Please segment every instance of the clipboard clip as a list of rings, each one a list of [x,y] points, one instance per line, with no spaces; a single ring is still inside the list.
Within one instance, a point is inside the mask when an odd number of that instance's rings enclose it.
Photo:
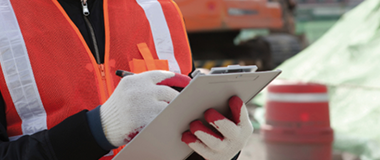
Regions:
[[[197,69],[195,71],[191,73],[191,76],[194,78],[200,75],[206,75],[206,74],[201,72],[201,70]]]
[[[259,68],[255,65],[244,66],[236,65],[229,65],[226,67],[214,67],[210,70],[209,74],[222,74],[235,73],[250,72],[254,72]],[[201,75],[205,75],[207,74],[203,73],[199,70],[195,70],[191,75],[194,79],[197,76]]]

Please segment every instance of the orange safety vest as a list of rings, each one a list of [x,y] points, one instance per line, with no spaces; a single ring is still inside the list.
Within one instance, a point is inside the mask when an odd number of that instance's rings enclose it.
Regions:
[[[0,90],[6,104],[7,131],[12,141],[21,135],[32,134],[41,130],[51,128],[70,116],[84,109],[90,110],[105,102],[121,79],[114,74],[117,69],[131,71],[137,73],[149,70],[163,69],[184,74],[190,73],[192,69],[192,60],[182,16],[176,4],[171,0],[127,0],[123,1],[109,0],[104,0],[105,43],[105,57],[104,64],[98,65],[80,32],[56,0],[30,0],[26,1],[14,0],[0,0],[2,7],[0,11],[0,27],[0,61],[1,65]]]

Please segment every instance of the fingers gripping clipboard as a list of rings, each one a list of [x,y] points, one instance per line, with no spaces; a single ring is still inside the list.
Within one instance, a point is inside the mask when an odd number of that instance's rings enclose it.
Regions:
[[[225,115],[229,111],[228,103],[228,99],[235,95],[239,96],[246,104],[248,102],[282,72],[279,70],[273,70],[275,71],[230,73],[202,75],[197,75],[190,83],[167,107],[129,143],[126,146],[113,160],[183,160],[193,153],[193,150],[188,147],[185,143],[181,141],[182,133],[189,129],[190,122],[197,119],[204,121],[203,114],[208,108],[213,108]]]

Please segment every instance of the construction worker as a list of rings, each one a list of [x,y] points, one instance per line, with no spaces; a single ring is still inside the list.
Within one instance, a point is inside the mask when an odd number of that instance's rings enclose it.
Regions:
[[[26,1],[10,0],[0,0],[0,89],[1,93],[0,112],[0,159],[43,159],[74,160],[111,159],[117,152],[116,148],[126,144],[179,94],[173,87],[184,87],[191,81],[188,76],[194,69],[185,29],[180,12],[172,0],[126,0],[122,1],[110,0],[32,0]],[[198,121],[190,123],[190,131],[183,134],[182,141],[186,143],[205,159],[231,159],[241,150],[252,130],[244,103],[237,97],[231,97],[230,102],[233,118],[230,120],[211,109],[205,112],[205,118],[221,133],[215,133]],[[137,74],[121,78],[114,74],[118,68]]]

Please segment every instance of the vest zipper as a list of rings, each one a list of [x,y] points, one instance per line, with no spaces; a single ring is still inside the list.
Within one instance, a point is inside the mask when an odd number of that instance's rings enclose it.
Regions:
[[[94,46],[95,57],[101,77],[104,88],[104,92],[106,97],[108,98],[109,97],[108,93],[107,82],[106,77],[105,68],[104,64],[101,63],[99,50],[98,47],[94,30],[90,22],[87,17],[91,14],[90,13],[88,7],[87,0],[81,0],[83,12],[84,18],[90,32],[92,41]]]
[[[82,4],[84,18],[90,32],[91,37],[94,47],[95,54],[97,63],[100,64],[101,64],[100,58],[100,54],[99,52],[97,43],[94,30],[90,22],[87,17],[90,15],[89,8],[88,10],[87,0],[81,0]]]
[[[99,69],[101,76],[104,88],[105,93],[107,98],[109,97],[108,93],[107,84],[106,77],[105,68],[104,64],[99,64],[98,67],[99,65]]]
[[[83,12],[84,15],[87,16],[90,14],[87,4],[87,0],[81,0]]]

